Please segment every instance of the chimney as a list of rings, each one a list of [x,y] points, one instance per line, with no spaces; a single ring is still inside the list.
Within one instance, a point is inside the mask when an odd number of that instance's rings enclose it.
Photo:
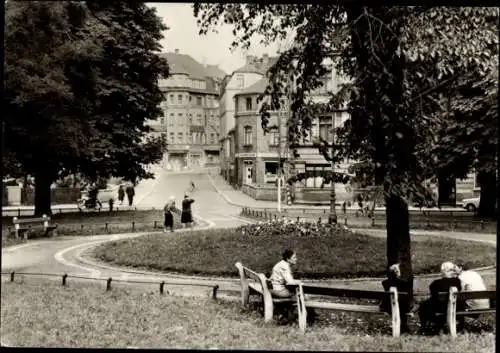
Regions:
[[[177,55],[179,53],[179,49],[176,48],[174,51]]]

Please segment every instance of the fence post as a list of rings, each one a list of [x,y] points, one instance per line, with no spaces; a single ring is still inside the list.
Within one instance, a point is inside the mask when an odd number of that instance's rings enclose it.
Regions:
[[[372,226],[375,226],[375,217],[373,214],[371,218],[372,219],[372,223],[371,221]]]
[[[106,291],[107,291],[111,290],[111,285],[112,279],[110,276],[107,280]]]
[[[321,220],[322,221],[320,216],[318,219],[318,224],[321,224]]]
[[[107,233],[108,229],[108,222],[106,222],[105,225],[105,230]]]
[[[277,216],[278,215],[274,214],[274,220],[277,220]]]
[[[219,288],[219,285],[215,285],[213,288],[212,297],[213,299],[217,299],[216,296],[217,296],[217,292]]]
[[[135,221],[132,221],[132,231],[135,231]]]
[[[84,226],[85,225],[81,224],[81,232],[83,232]]]
[[[160,284],[160,294],[163,294],[164,292],[164,287],[165,283],[163,280]]]
[[[21,211],[19,207],[18,209],[18,217],[22,216],[21,215]]]
[[[344,225],[347,226],[347,217],[344,217]]]
[[[157,222],[155,219],[154,224],[154,229],[158,228],[157,227]]]
[[[62,285],[65,286],[66,286],[66,280],[68,275],[67,274],[66,272],[62,277]]]
[[[10,275],[11,275],[11,280],[10,278],[11,282],[14,282],[15,272],[16,271],[12,271]]]
[[[480,221],[481,227],[481,229],[484,230],[485,229],[484,220],[482,220]]]

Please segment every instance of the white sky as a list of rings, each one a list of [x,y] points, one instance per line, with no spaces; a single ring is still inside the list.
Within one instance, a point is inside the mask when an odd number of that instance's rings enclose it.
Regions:
[[[248,54],[239,49],[232,53],[229,48],[232,41],[233,41],[232,26],[226,25],[218,27],[218,33],[208,33],[204,37],[198,34],[199,30],[196,21],[191,3],[148,3],[146,5],[157,8],[157,13],[163,20],[163,21],[170,29],[165,31],[163,40],[161,42],[164,52],[172,52],[177,48],[181,53],[189,55],[202,64],[217,64],[224,71],[228,74],[245,64],[245,56]],[[249,48],[248,55],[254,55],[261,56],[266,53],[272,56],[276,54],[279,44],[274,42],[270,47],[265,47],[259,43],[257,43]]]

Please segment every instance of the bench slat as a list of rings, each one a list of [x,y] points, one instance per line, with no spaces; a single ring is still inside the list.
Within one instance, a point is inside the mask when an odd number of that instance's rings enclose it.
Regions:
[[[263,293],[262,286],[260,284],[254,283],[248,283],[249,288],[252,290],[261,294]]]
[[[305,300],[305,306],[313,308],[326,309],[342,311],[360,312],[369,313],[384,313],[380,309],[378,305],[365,305],[351,304],[337,303],[327,302],[313,301]]]
[[[487,290],[489,291],[466,291],[458,292],[457,296],[457,300],[478,299],[492,299],[496,298],[496,291],[492,290]]]
[[[248,278],[250,278],[258,282],[260,282],[259,274],[256,272],[248,268],[243,266],[243,270],[245,274]]]
[[[13,224],[17,224],[34,223],[42,223],[45,221],[50,221],[50,217],[45,218],[41,217],[39,218],[21,218],[16,220],[16,219],[13,220]]]
[[[457,312],[456,315],[466,315],[479,314],[496,313],[496,309],[492,308],[490,309],[484,309],[470,310],[461,312]]]
[[[381,300],[390,296],[390,292],[380,291],[373,291],[361,290],[342,288],[335,288],[327,286],[324,286],[304,284],[303,287],[304,294],[311,294],[331,296],[340,297],[347,297],[367,299],[372,299]],[[398,293],[398,295],[406,295],[403,293]]]

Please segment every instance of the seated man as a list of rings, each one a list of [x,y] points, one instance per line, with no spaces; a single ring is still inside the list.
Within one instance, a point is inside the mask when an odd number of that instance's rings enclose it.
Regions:
[[[446,318],[448,299],[439,298],[439,293],[448,293],[451,287],[456,287],[460,292],[462,289],[461,283],[456,274],[456,266],[450,262],[444,262],[441,266],[441,272],[442,278],[435,280],[430,284],[429,288],[431,296],[430,298],[421,302],[419,308],[419,315],[422,332],[428,332],[432,325],[436,326],[432,333],[438,333],[443,329],[446,323]],[[463,330],[463,326],[464,322],[463,317],[459,317],[458,328],[459,331]],[[464,306],[463,302],[457,302],[457,310],[463,310]],[[435,315],[439,313],[445,315]]]
[[[479,273],[473,270],[467,268],[462,264],[456,266],[456,272],[461,283],[463,291],[486,291],[487,289],[483,279]],[[466,309],[472,310],[477,309],[490,309],[490,303],[489,299],[470,299],[465,301],[465,305]]]
[[[381,282],[385,291],[389,291],[391,287],[396,287],[399,293],[411,293],[411,282],[401,279],[401,272],[399,264],[394,264],[389,267],[388,272],[388,278]],[[400,312],[401,328],[401,332],[409,333],[410,331],[408,326],[407,315],[410,311],[412,300],[408,296],[398,295],[398,301]],[[382,302],[380,306],[381,310],[390,314],[391,314],[391,306],[390,299],[386,297]]]

